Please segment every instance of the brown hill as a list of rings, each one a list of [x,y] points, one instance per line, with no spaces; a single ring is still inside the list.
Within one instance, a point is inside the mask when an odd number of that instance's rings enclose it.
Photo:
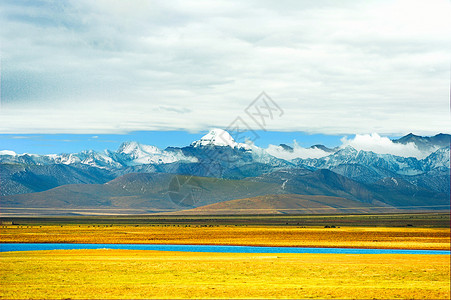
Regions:
[[[364,203],[339,197],[310,195],[284,194],[268,195],[227,201],[203,206],[192,209],[169,213],[169,214],[186,215],[232,215],[255,214],[323,214],[346,213],[386,213],[399,212],[399,210],[390,206],[375,206],[374,204]]]

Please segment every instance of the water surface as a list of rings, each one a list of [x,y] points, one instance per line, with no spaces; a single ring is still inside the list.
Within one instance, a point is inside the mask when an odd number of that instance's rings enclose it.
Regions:
[[[415,250],[393,249],[373,249],[351,248],[320,248],[298,247],[270,247],[248,246],[201,245],[173,245],[165,244],[161,245],[149,244],[76,244],[54,243],[0,243],[0,252],[17,251],[55,250],[97,249],[111,249],[134,250],[149,250],[166,251],[189,252],[202,252],[225,253],[305,253],[318,254],[322,253],[327,254],[416,254],[439,255],[450,255],[450,251],[444,250]]]

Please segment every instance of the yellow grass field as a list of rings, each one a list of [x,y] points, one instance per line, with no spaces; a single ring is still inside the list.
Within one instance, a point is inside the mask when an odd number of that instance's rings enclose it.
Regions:
[[[57,243],[135,243],[158,244],[196,244],[229,245],[280,246],[329,247],[387,248],[400,249],[425,249],[450,250],[450,228],[383,227],[348,227],[334,228],[312,227],[305,228],[293,227],[247,226],[219,226],[213,227],[165,225],[159,226],[137,226],[73,225],[53,226],[3,226],[0,230],[0,242],[5,243],[17,242],[44,243],[50,242]]]
[[[58,251],[6,252],[0,254],[1,283],[0,288],[0,299],[44,298],[59,299],[94,298],[98,299],[137,298],[341,298],[371,299],[375,298],[396,299],[443,299],[450,298],[450,257],[446,255],[390,255],[298,254],[227,254],[116,250],[56,250]]]
[[[101,299],[134,298],[311,298],[404,299],[450,299],[450,255],[399,255],[387,254],[365,255],[325,254],[244,254],[196,253],[119,250],[59,250],[55,251],[11,252],[0,253],[0,299],[47,298],[95,298]],[[450,228],[388,227],[343,227],[339,228],[276,226],[244,226],[222,225],[218,226],[184,225],[112,225],[9,225],[0,227],[0,242],[61,243],[109,243],[188,244],[332,247],[415,249],[450,250]]]

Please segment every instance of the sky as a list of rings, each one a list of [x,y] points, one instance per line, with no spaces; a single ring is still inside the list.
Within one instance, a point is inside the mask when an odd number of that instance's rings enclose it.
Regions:
[[[0,134],[0,150],[9,150],[20,154],[24,153],[45,154],[76,153],[85,150],[94,150],[100,152],[107,149],[113,151],[117,150],[123,142],[137,141],[142,144],[156,146],[161,149],[168,147],[182,147],[190,145],[194,141],[199,140],[208,131],[202,131],[198,133],[191,133],[184,131],[143,131],[124,134],[100,134],[96,135],[88,134]],[[273,144],[277,145],[284,144],[294,146],[294,140],[301,147],[307,148],[313,145],[320,144],[330,147],[334,147],[341,144],[342,136],[336,136],[320,134],[307,134],[299,132],[280,132],[256,130],[257,137],[253,140],[254,144],[260,147],[265,148]],[[238,142],[245,142],[245,137],[241,139],[237,139]]]
[[[29,136],[39,136],[41,140],[33,145],[58,145],[62,149],[69,145],[74,148],[115,148],[112,141],[139,137],[143,142],[165,147],[167,137],[177,141],[173,144],[191,141],[212,127],[227,128],[239,121],[249,129],[267,133],[275,144],[296,140],[309,146],[309,137],[323,137],[323,144],[336,142],[344,136],[377,133],[384,136],[401,136],[411,132],[421,135],[434,135],[440,132],[450,133],[450,89],[451,3],[446,0],[367,1],[291,0],[205,1],[181,0],[148,1],[78,0],[39,1],[3,0],[0,5],[1,96],[0,101],[0,148],[17,147]],[[259,143],[268,144],[262,137]]]

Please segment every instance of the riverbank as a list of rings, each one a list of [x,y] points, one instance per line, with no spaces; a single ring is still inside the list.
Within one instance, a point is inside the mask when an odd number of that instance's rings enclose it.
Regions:
[[[214,226],[180,225],[154,225],[150,226],[140,225],[121,225],[117,226],[105,225],[66,225],[34,226],[9,225],[0,227],[0,243],[63,243],[148,244],[172,244],[217,245],[262,246],[293,247],[350,248],[393,249],[444,250],[450,250],[450,228],[381,227],[345,227],[335,228],[292,226],[241,226],[219,225]]]

